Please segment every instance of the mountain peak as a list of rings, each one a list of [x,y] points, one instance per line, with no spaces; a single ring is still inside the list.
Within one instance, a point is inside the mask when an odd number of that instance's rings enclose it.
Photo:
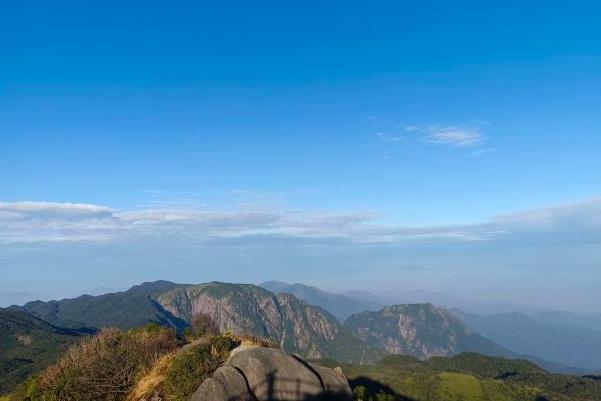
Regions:
[[[448,311],[442,308],[438,308],[429,302],[424,304],[402,304],[385,307],[376,312],[363,312],[349,317],[345,323],[345,327],[368,344],[374,347],[385,349],[389,354],[407,354],[423,359],[435,356],[448,356],[467,351],[474,351],[489,355],[512,356],[511,352],[497,344],[473,332]]]

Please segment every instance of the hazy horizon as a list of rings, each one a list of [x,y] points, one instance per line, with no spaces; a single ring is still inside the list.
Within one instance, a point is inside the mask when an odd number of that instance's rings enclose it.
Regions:
[[[161,280],[195,283],[215,281],[259,283],[268,280],[307,283],[330,291],[363,290],[386,294],[417,290],[430,291],[476,303],[502,303],[539,309],[601,314],[601,143],[599,109],[601,102],[601,26],[594,21],[601,8],[585,2],[540,5],[520,2],[498,4],[434,2],[428,6],[403,2],[326,4],[239,4],[233,7],[215,3],[103,3],[97,7],[66,0],[60,7],[42,2],[5,4],[0,22],[0,62],[0,306],[32,300],[68,297],[99,287],[121,289],[144,281]]]

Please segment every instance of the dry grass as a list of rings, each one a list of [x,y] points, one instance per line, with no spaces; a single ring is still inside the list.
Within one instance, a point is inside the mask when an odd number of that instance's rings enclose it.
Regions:
[[[58,401],[119,401],[125,399],[136,385],[141,374],[155,365],[162,357],[176,348],[176,339],[173,331],[159,327],[147,326],[147,327],[126,332],[116,329],[105,329],[99,334],[71,347],[67,353],[54,365],[45,370],[40,377],[40,387],[50,399]]]
[[[151,368],[137,383],[133,390],[127,398],[127,401],[138,401],[146,399],[152,395],[160,386],[164,381],[174,358],[179,351],[175,351],[160,358]]]
[[[241,346],[247,347],[254,346],[279,349],[280,347],[274,342],[268,339],[261,338],[253,336],[247,335],[237,335],[233,337],[239,341]]]
[[[54,365],[45,370],[40,376],[39,384],[45,398],[57,401],[142,401],[151,399],[156,395],[165,400],[178,401],[186,400],[202,381],[208,377],[227,360],[234,349],[254,346],[278,348],[272,341],[248,335],[234,335],[230,333],[219,335],[206,334],[183,346],[177,340],[172,330],[151,325],[140,329],[129,330],[125,332],[117,329],[105,329],[99,335],[88,338],[70,348],[68,352]],[[0,401],[9,401],[1,398]]]

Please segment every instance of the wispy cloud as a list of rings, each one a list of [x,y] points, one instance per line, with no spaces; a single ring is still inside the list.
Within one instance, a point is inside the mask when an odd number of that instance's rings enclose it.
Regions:
[[[403,141],[409,143],[416,140],[420,140],[435,145],[448,146],[458,148],[464,148],[477,147],[486,143],[487,138],[481,127],[486,124],[482,122],[477,124],[467,125],[445,125],[441,124],[425,125],[396,125],[395,130],[400,130],[406,135],[392,134],[386,131],[380,131],[375,134],[380,141],[387,142],[399,142]],[[495,148],[489,147],[484,149],[479,149],[473,152],[469,156],[476,156],[495,151]]]
[[[448,145],[458,147],[474,146],[482,142],[484,138],[480,128],[476,127],[443,126],[439,125],[435,125],[425,128],[425,138],[428,142],[433,144]]]
[[[398,136],[392,135],[382,132],[377,132],[376,135],[380,141],[387,142],[400,142],[404,139],[403,138],[402,136]]]
[[[488,153],[493,153],[497,151],[497,148],[491,147],[487,148],[484,148],[476,150],[468,154],[468,156],[472,157],[476,157],[481,156]]]
[[[494,217],[482,223],[433,226],[392,226],[379,223],[381,216],[368,212],[323,213],[283,209],[268,209],[238,208],[219,210],[197,208],[173,209],[114,210],[105,206],[67,203],[31,202],[0,203],[0,244],[30,243],[119,241],[125,239],[163,238],[169,241],[209,241],[217,239],[225,240],[236,238],[238,242],[252,238],[272,238],[277,237],[301,240],[310,240],[317,244],[333,240],[357,244],[398,243],[410,241],[486,241],[503,240],[554,241],[561,238],[567,241],[601,241],[601,197],[576,203],[537,209]]]

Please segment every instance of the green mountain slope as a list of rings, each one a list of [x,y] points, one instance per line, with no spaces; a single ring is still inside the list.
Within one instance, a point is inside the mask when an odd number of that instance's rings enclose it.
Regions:
[[[377,312],[365,312],[350,316],[344,324],[347,329],[373,347],[383,349],[390,354],[402,354],[414,356],[421,359],[425,359],[434,356],[448,356],[464,352],[477,352],[488,355],[514,357],[510,351],[467,328],[462,322],[445,309],[437,308],[431,304],[409,304],[386,307]]]
[[[110,326],[125,329],[138,327],[150,322],[155,322],[172,327],[181,328],[187,325],[182,320],[176,318],[166,311],[154,300],[154,296],[180,285],[165,281],[150,282],[135,286],[124,292],[111,293],[98,296],[84,295],[76,298],[45,302],[39,301],[30,302],[21,307],[12,307],[13,309],[22,310],[57,326],[72,328],[88,327],[97,329]]]
[[[369,395],[381,394],[379,399],[394,401],[543,401],[547,400],[562,401],[594,401],[601,400],[601,382],[590,378],[566,375],[550,374],[528,361],[520,360],[511,360],[472,353],[465,353],[449,358],[437,357],[422,361],[412,357],[400,355],[392,355],[373,365],[345,365],[341,367],[358,394],[361,390],[356,388],[361,385]],[[332,362],[320,361],[320,363],[331,367],[337,364]]]
[[[0,394],[5,393],[32,373],[36,372],[54,362],[63,351],[71,344],[80,338],[85,333],[81,331],[70,329],[59,328],[21,311],[0,308]]]
[[[258,286],[247,284],[210,283],[199,285],[175,288],[160,295],[157,299],[163,308],[179,318],[189,322],[195,316],[202,314],[211,318],[222,331],[230,330],[238,334],[247,334],[270,339],[279,344],[286,351],[300,354],[310,358],[330,358],[343,361],[363,362],[376,360],[383,353],[365,345],[362,341],[352,335],[328,312],[318,307],[309,305],[290,294],[274,294]]]

